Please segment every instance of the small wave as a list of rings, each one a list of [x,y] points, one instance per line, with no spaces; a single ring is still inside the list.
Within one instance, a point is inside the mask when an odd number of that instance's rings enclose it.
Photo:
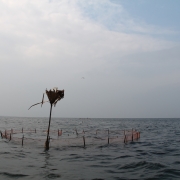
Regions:
[[[162,172],[166,174],[169,174],[174,175],[180,177],[180,171],[176,169],[164,169]]]
[[[114,158],[114,160],[124,158],[133,157],[129,155],[123,155],[125,156],[121,156]]]
[[[89,167],[100,168],[105,167],[103,168],[108,167],[110,166],[108,165],[99,165],[93,164],[95,165],[89,165]]]
[[[174,164],[180,164],[180,161],[175,161]]]
[[[164,168],[165,166],[159,163],[154,163],[143,161],[141,161],[137,163],[131,163],[124,166],[117,168],[120,169],[129,169],[140,168],[144,167],[144,168],[152,170],[155,169],[157,170],[158,169]]]
[[[0,174],[3,175],[10,177],[24,177],[29,175],[21,174],[14,174],[6,172],[1,172]]]
[[[52,178],[50,179],[60,178],[62,176],[59,174],[49,173],[51,174],[46,175],[45,179],[46,178]]]
[[[151,152],[152,154],[159,155],[165,155],[167,153],[163,152]]]
[[[113,170],[106,170],[107,173],[115,174],[116,173],[120,173]]]
[[[152,178],[150,178],[154,180],[155,179],[177,179],[175,178],[179,179],[180,175],[180,174],[179,170],[175,169],[164,169],[164,170],[157,172],[159,173]],[[148,180],[150,180],[149,178]]]
[[[9,152],[2,152],[0,153],[1,155],[6,154],[12,154]]]

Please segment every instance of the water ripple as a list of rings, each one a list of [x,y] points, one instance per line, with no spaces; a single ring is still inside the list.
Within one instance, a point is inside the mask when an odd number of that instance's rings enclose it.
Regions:
[[[44,140],[41,146],[38,146],[34,143],[26,144],[22,147],[21,142],[20,144],[2,140],[0,142],[0,156],[1,160],[0,167],[0,179],[24,179],[22,180],[39,179],[92,180],[103,180],[107,179],[118,180],[162,180],[160,179],[167,180],[171,179],[176,180],[180,180],[180,172],[179,168],[180,164],[179,158],[180,154],[180,142],[179,138],[180,132],[180,119],[94,119],[88,120],[57,118],[53,118],[52,121],[51,128],[57,131],[57,127],[68,133],[72,129],[78,129],[78,133],[84,129],[91,129],[91,130],[104,128],[115,129],[120,129],[137,128],[141,133],[141,138],[137,141],[127,143],[107,144],[99,144],[86,147],[68,145],[70,146],[52,146],[48,152],[43,150]],[[18,128],[25,127],[33,129],[47,129],[48,118],[29,118],[7,117],[0,117],[0,124],[1,130],[5,130],[7,128]]]
[[[29,175],[23,174],[14,174],[6,172],[0,172],[0,175],[4,175],[8,177],[14,177],[18,178],[19,177],[24,177]]]

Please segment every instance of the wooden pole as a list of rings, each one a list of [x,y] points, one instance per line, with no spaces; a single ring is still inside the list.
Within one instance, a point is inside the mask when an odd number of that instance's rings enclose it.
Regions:
[[[126,138],[125,129],[124,132],[124,143],[126,143]]]
[[[85,137],[83,136],[84,147],[85,149]]]
[[[109,143],[109,128],[108,130],[108,145]]]
[[[23,134],[22,139],[22,145],[23,147],[24,136]]]
[[[11,134],[10,132],[10,137],[9,142],[11,139]]]
[[[49,133],[51,120],[52,106],[52,105],[51,103],[50,110],[49,122],[48,129],[47,136],[45,144],[45,150],[49,150]]]
[[[132,142],[133,140],[133,128],[132,130]]]

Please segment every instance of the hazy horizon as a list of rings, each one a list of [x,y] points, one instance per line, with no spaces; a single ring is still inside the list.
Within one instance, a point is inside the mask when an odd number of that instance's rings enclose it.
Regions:
[[[116,118],[110,117],[106,118],[98,117],[54,117],[52,114],[51,119],[55,118],[53,119],[60,119],[58,118],[63,119],[80,119],[84,120],[99,119],[112,119],[110,120],[117,119],[180,119],[180,117],[167,118],[161,117],[163,118],[159,118],[153,117],[155,118],[150,118],[144,117],[146,118],[140,117],[142,118],[135,117],[137,118],[132,117],[128,117],[124,118],[125,117]],[[6,116],[1,115],[0,117],[7,117],[12,118],[10,117],[15,118],[44,118],[49,119],[49,116],[45,117],[41,116],[34,117],[36,116],[8,116],[4,115]]]

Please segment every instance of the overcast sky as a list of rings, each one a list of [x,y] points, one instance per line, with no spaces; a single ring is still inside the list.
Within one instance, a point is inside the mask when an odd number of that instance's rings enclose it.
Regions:
[[[20,116],[45,117],[49,115],[49,104],[44,104],[42,108],[40,106],[36,106],[29,110],[27,109],[34,103],[40,102],[45,89],[49,89],[55,87],[65,90],[65,97],[57,105],[53,110],[53,117],[74,117],[81,118],[85,117],[110,118],[169,118],[180,117],[180,24],[179,20],[180,14],[180,0],[175,0],[171,1],[167,0],[137,0],[135,1],[127,0],[19,0],[0,0],[0,77],[1,87],[0,116]]]

